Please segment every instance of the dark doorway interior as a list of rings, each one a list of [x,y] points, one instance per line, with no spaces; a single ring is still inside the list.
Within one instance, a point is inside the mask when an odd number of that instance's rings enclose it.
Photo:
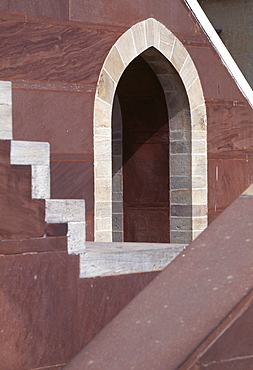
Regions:
[[[170,242],[170,236],[169,187],[169,135],[167,106],[163,90],[157,77],[147,62],[140,55],[127,67],[118,85],[116,92],[119,100],[121,110],[123,137],[123,213],[124,241],[133,242]]]

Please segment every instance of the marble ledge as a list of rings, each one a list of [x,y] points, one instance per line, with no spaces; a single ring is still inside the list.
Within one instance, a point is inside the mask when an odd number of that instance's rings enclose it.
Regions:
[[[171,244],[149,243],[124,243],[116,242],[112,243],[94,242],[85,242],[85,253],[80,254],[80,278],[86,278],[100,276],[107,276],[142,272],[153,271],[158,271],[163,269],[175,258],[181,253],[186,246],[185,244]]]

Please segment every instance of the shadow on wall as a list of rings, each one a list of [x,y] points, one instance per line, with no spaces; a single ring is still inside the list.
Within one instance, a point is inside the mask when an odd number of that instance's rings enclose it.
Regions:
[[[192,199],[191,140],[191,127],[190,110],[186,91],[178,74],[169,61],[159,52],[154,48],[150,48],[131,62],[124,72],[117,87],[114,99],[112,121],[112,167],[113,183],[112,203],[113,211],[113,241],[169,242],[188,243],[192,238],[192,212],[191,203]]]

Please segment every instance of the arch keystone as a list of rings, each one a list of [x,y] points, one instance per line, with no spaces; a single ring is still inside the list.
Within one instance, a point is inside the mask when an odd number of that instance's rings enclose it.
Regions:
[[[140,22],[132,27],[132,29],[133,37],[137,54],[139,54],[145,50],[147,49],[146,31],[145,28],[145,22]]]

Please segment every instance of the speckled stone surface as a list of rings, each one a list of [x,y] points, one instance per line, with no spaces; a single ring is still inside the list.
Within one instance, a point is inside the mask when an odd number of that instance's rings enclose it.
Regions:
[[[192,243],[159,275],[108,325],[66,366],[66,370],[75,370],[84,369],[89,365],[89,369],[172,369],[198,369],[197,361],[209,348],[209,355],[203,356],[203,369],[210,359],[218,362],[219,358],[235,358],[246,354],[250,358],[242,358],[232,364],[240,369],[247,365],[252,363],[253,352],[252,341],[252,331],[247,325],[247,320],[252,320],[252,310],[253,296],[252,292],[253,284],[253,217],[252,213],[253,197],[243,196],[238,199]],[[232,346],[237,334],[242,336],[242,343]],[[214,370],[224,368],[218,363],[213,365]],[[235,327],[231,326],[234,322]]]

